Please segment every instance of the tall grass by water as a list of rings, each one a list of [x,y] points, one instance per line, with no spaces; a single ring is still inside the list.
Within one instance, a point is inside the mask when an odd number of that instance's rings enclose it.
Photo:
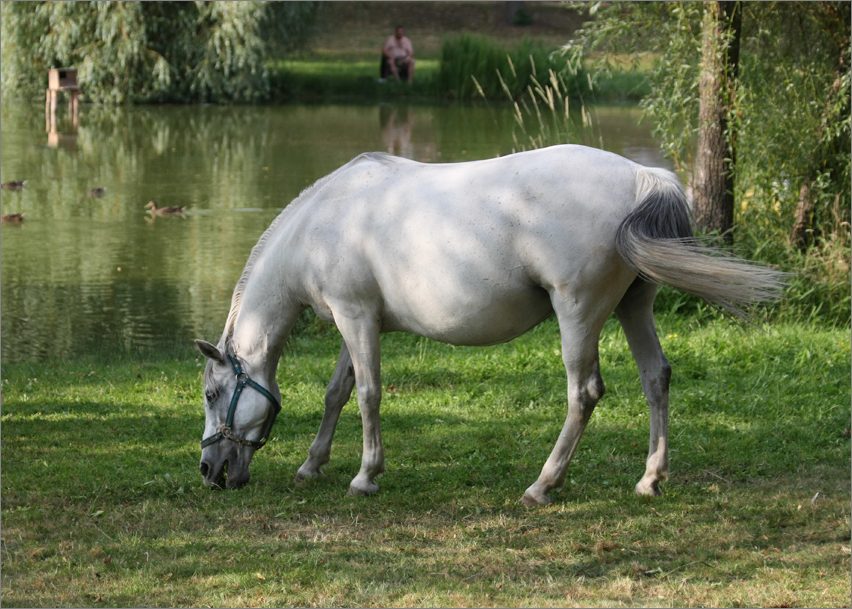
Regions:
[[[414,82],[379,81],[379,55],[374,59],[363,59],[298,57],[273,60],[270,64],[270,83],[275,99],[279,101],[378,100],[426,100],[446,102],[487,100],[502,103],[517,100],[537,83],[548,83],[551,71],[564,81],[564,88],[570,97],[595,102],[638,102],[647,91],[648,82],[641,70],[625,69],[591,79],[581,66],[570,66],[558,49],[540,46],[528,39],[514,46],[502,45],[492,38],[466,34],[444,38],[439,57],[417,57]]]
[[[700,317],[659,316],[662,345],[674,369],[671,396],[671,475],[660,498],[636,497],[631,490],[643,471],[648,439],[648,410],[624,335],[613,319],[605,325],[601,343],[601,369],[607,388],[578,450],[564,490],[546,508],[526,509],[517,500],[537,475],[558,434],[567,411],[557,325],[553,318],[514,342],[489,348],[456,348],[401,333],[383,336],[383,426],[388,470],[375,497],[352,497],[344,494],[360,462],[361,424],[354,400],[344,410],[324,478],[299,484],[292,482],[321,420],[323,395],[340,346],[336,332],[317,320],[307,320],[292,339],[277,376],[285,404],[268,446],[254,457],[250,485],[237,491],[215,492],[203,487],[197,468],[202,431],[201,356],[189,349],[153,357],[83,357],[73,360],[3,366],[2,558],[4,606],[650,606],[847,606],[850,586],[850,407],[848,330],[826,330],[817,324],[783,323],[764,330],[744,331],[709,312]]]
[[[553,49],[545,49],[527,40],[517,47],[510,49],[505,48],[485,37],[468,35],[445,39],[442,49],[440,68],[437,78],[438,91],[446,98],[469,100],[484,98],[498,100],[514,99],[524,94],[536,82],[547,82],[552,71],[564,79],[564,90],[568,96],[578,97],[588,90],[586,75],[581,69],[566,71],[566,61]]]

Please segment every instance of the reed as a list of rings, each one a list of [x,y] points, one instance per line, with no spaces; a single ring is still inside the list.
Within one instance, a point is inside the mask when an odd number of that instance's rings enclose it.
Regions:
[[[466,34],[445,39],[442,49],[440,66],[436,82],[439,93],[448,99],[474,100],[484,98],[488,100],[517,100],[531,88],[549,81],[552,72],[564,80],[565,90],[568,96],[578,98],[588,91],[587,79],[582,69],[569,70],[567,62],[558,53],[536,45],[527,39],[515,49],[507,49],[485,37]]]

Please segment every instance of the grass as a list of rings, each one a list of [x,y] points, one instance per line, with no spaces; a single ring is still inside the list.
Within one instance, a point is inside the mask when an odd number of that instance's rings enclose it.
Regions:
[[[561,76],[566,95],[576,98],[586,91],[586,75],[581,71],[575,75],[568,73],[565,59],[553,54],[556,49],[540,46],[529,40],[525,40],[518,46],[510,50],[484,36],[465,35],[446,39],[443,46],[438,81],[438,90],[446,96],[451,94],[453,98],[470,100],[483,98],[504,101],[515,101],[533,88]]]
[[[417,63],[414,82],[410,83],[390,80],[384,83],[379,83],[379,60],[378,55],[372,60],[332,60],[310,59],[278,60],[272,66],[272,86],[277,98],[284,101],[298,100],[304,102],[339,99],[354,100],[431,99],[435,97],[435,76],[439,68],[439,60],[419,59]]]
[[[638,102],[648,92],[647,67],[626,65],[598,78],[591,96],[588,76],[581,68],[575,74],[566,68],[566,60],[556,52],[560,46],[545,38],[500,39],[493,34],[473,35],[465,33],[444,36],[436,55],[434,49],[427,55],[418,54],[414,82],[378,82],[381,41],[372,36],[367,40],[346,39],[351,46],[344,52],[339,49],[319,48],[309,52],[297,53],[285,59],[274,59],[269,64],[271,85],[276,100],[308,102],[338,100],[377,100],[480,101],[483,97],[492,101],[518,100],[522,95],[551,81],[551,72],[563,82],[566,96],[576,99],[585,96],[597,102]],[[434,39],[438,35],[433,31],[427,38]]]
[[[343,412],[326,478],[301,484],[292,482],[321,418],[321,402],[339,347],[338,338],[315,323],[303,324],[278,370],[285,404],[269,445],[254,458],[250,485],[238,491],[214,492],[202,486],[197,466],[203,419],[200,403],[200,358],[188,350],[145,359],[95,357],[3,367],[2,585],[4,606],[848,606],[850,590],[850,345],[848,332],[791,322],[749,332],[708,314],[699,319],[665,315],[658,320],[664,348],[674,368],[671,417],[672,475],[661,498],[633,496],[647,450],[648,412],[622,331],[610,320],[601,341],[602,372],[608,387],[576,455],[566,487],[547,508],[525,509],[517,500],[537,475],[562,425],[566,406],[556,322],[550,320],[516,341],[487,349],[454,348],[407,335],[383,336],[383,426],[388,471],[373,498],[345,496],[349,481],[359,468],[360,420],[353,402]]]
[[[529,40],[521,41],[516,47],[506,48],[486,37],[456,36],[445,39],[440,58],[418,58],[413,83],[391,81],[379,83],[379,57],[362,58],[357,52],[350,57],[315,54],[274,60],[270,64],[271,84],[276,100],[308,102],[340,100],[355,101],[397,100],[443,102],[461,100],[481,101],[483,95],[491,101],[507,102],[506,87],[514,98],[519,98],[538,82],[545,84],[550,82],[549,70],[553,69],[566,83],[566,93],[573,98],[584,96],[589,100],[601,103],[636,103],[649,91],[645,72],[631,69],[617,70],[610,75],[599,77],[592,93],[588,92],[587,77],[584,71],[572,76],[564,69],[565,61],[544,47],[537,47]]]

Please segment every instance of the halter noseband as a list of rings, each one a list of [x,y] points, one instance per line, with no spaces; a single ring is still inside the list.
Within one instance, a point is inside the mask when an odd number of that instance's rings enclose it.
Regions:
[[[237,379],[237,384],[229,408],[226,421],[217,433],[206,438],[201,441],[201,447],[203,448],[224,438],[239,444],[260,449],[266,444],[273,425],[277,416],[281,409],[281,405],[275,397],[266,389],[250,378],[242,368],[233,351],[232,346],[228,343],[226,353]],[[233,418],[240,395],[246,386],[253,388],[269,400],[272,406],[268,412],[261,439],[256,441],[237,436],[232,431]]]

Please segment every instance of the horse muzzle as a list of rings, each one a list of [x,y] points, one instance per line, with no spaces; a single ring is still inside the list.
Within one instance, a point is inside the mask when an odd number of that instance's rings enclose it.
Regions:
[[[251,476],[248,465],[251,455],[246,459],[242,458],[241,452],[234,447],[227,451],[215,450],[210,450],[213,446],[203,449],[199,469],[205,485],[218,489],[229,489],[238,488],[248,483]]]

